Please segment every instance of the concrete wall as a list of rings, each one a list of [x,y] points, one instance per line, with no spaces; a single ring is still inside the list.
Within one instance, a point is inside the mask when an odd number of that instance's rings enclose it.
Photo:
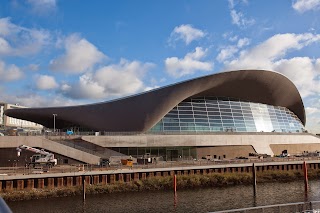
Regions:
[[[246,145],[244,146],[225,146],[207,147],[203,147],[197,148],[197,158],[200,159],[209,155],[214,159],[222,159],[227,158],[225,159],[230,159],[238,157],[248,157],[249,155],[249,153],[254,153],[255,151],[252,146]]]
[[[103,147],[158,147],[191,146],[201,147],[210,146],[227,146],[231,145],[244,146],[248,145],[253,147],[256,152],[262,154],[268,154],[273,156],[275,154],[269,145],[274,144],[320,144],[320,138],[308,133],[292,133],[288,134],[280,133],[218,133],[214,134],[177,135],[162,135],[148,134],[120,136],[83,136],[82,139]],[[301,148],[297,147],[297,151],[305,151]]]
[[[21,145],[27,145],[33,147],[37,147],[42,148],[61,155],[66,156],[79,161],[91,164],[98,164],[100,161],[100,157],[90,154],[56,142],[52,141],[49,140],[41,136],[3,136],[1,137],[0,138],[0,148],[15,148]]]

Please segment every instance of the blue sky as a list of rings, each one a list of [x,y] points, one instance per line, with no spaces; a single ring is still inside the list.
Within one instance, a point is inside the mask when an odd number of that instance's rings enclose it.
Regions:
[[[307,127],[309,131],[320,133],[320,0],[262,0],[178,1],[167,0],[155,1],[112,1],[44,0],[3,0],[0,6],[0,101],[19,104],[31,107],[75,105],[104,101],[137,93],[184,80],[227,70],[244,69],[264,69],[277,71],[284,74],[295,83],[301,94],[306,108],[307,118]]]

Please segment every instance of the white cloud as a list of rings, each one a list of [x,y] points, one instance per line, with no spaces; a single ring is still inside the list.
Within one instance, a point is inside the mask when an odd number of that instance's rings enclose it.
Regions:
[[[39,13],[43,14],[56,9],[57,3],[56,5],[56,0],[27,0],[27,1],[32,7],[33,12],[38,13],[39,15]]]
[[[253,25],[255,22],[255,20],[251,18],[252,19],[249,19],[245,18],[243,13],[242,12],[238,12],[234,9],[233,8],[230,12],[230,13],[232,20],[232,24],[234,24],[238,26],[239,27],[244,28],[248,26]]]
[[[241,12],[239,12],[235,9],[236,5],[235,1],[234,0],[230,0],[228,1],[229,3],[230,15],[232,20],[232,24],[234,24],[241,28],[245,28],[249,26],[254,24],[255,22],[256,21],[252,18],[249,19],[244,17],[246,16]],[[237,1],[237,3],[243,3],[247,5],[248,3],[248,1],[246,0],[240,0],[242,1]]]
[[[315,113],[319,113],[320,111],[320,109],[313,107],[307,107],[305,108],[307,116],[309,116]]]
[[[180,77],[187,75],[193,74],[194,72],[198,70],[205,71],[209,71],[213,69],[213,62],[206,61],[202,61],[200,60],[206,56],[207,49],[203,50],[201,47],[197,47],[194,52],[188,53],[184,58],[180,59],[176,57],[167,58],[165,61],[166,71],[172,76],[177,78]]]
[[[20,79],[24,76],[22,71],[15,65],[14,64],[8,65],[4,64],[6,63],[2,61],[0,61],[0,81],[5,81],[3,82],[11,81],[15,81]]]
[[[258,69],[272,69],[274,61],[284,56],[285,56],[288,51],[298,50],[312,43],[316,42],[320,40],[320,35],[317,35],[309,33],[303,34],[279,34],[275,35],[258,45],[248,50],[241,51],[239,57],[231,61],[226,62],[226,68],[229,69],[253,68]]]
[[[81,38],[78,35],[74,34],[65,39],[64,44],[66,52],[65,54],[55,59],[50,62],[50,69],[56,71],[60,71],[71,74],[76,74],[83,73],[91,69],[95,64],[99,62],[106,57],[103,53],[99,51],[96,47],[85,39]]]
[[[305,97],[316,94],[320,89],[320,83],[317,79],[320,73],[317,70],[319,59],[314,59],[307,57],[296,57],[285,59],[284,58],[288,52],[300,49],[316,42],[320,42],[320,35],[307,33],[305,34],[278,34],[271,37],[253,48],[241,51],[238,57],[228,61],[224,61],[226,70],[249,69],[262,69],[278,71],[282,73],[295,83],[298,88],[302,97]]]
[[[57,88],[59,86],[55,80],[56,79],[52,76],[44,75],[40,75],[36,76],[36,85],[37,89],[44,90],[48,90]]]
[[[223,48],[222,48],[220,52],[216,58],[219,62],[222,62],[226,60],[234,57],[234,56],[239,50],[240,49],[250,44],[250,40],[247,38],[243,38],[239,39],[236,45],[230,45]],[[237,40],[232,40],[235,41]]]
[[[241,38],[243,39],[239,39],[237,45],[238,48],[241,48],[250,44],[250,40],[247,38]]]
[[[310,10],[319,10],[320,8],[320,0],[296,0],[292,3],[292,7],[297,11],[300,13],[303,13]]]
[[[32,71],[38,71],[39,69],[39,64],[29,64],[27,68],[25,69]]]
[[[236,46],[232,45],[231,46],[227,46],[227,47],[222,49],[218,55],[216,59],[218,60],[216,61],[222,62],[232,57],[233,57],[234,54],[238,52],[238,48]]]
[[[192,41],[197,40],[202,38],[207,34],[201,30],[195,28],[190,25],[186,24],[188,25],[181,25],[177,27],[176,26],[170,36],[169,41],[171,44],[178,40],[183,40],[186,44],[187,45],[191,43]]]
[[[122,96],[144,91],[145,86],[142,80],[146,72],[151,69],[154,65],[150,63],[142,63],[138,61],[130,61],[123,59],[121,59],[120,63],[102,67],[94,73],[87,73],[81,76],[78,82],[74,84],[64,84],[61,88],[61,92],[66,96],[71,97],[77,99],[83,98],[90,99],[103,99]]]
[[[287,59],[282,59],[278,61],[277,61],[273,64],[272,69],[278,71],[282,73],[290,79],[297,86],[302,97],[305,97],[316,94],[318,93],[320,89],[320,85],[318,80],[316,80],[317,75],[318,75],[315,69],[315,60],[312,59],[307,57],[293,57],[295,58]]]
[[[49,94],[45,96],[43,96],[33,93],[23,93],[19,94],[2,94],[1,98],[4,102],[13,104],[17,103],[22,106],[31,107],[44,107],[65,106],[70,106],[75,105],[84,104],[84,102],[77,101],[71,100],[73,99],[66,98],[60,95],[54,94]]]
[[[27,28],[16,25],[10,22],[10,18],[0,18],[0,56],[20,56],[31,55],[39,52],[46,45],[50,44],[51,36],[49,32],[45,30],[39,29],[41,30]]]

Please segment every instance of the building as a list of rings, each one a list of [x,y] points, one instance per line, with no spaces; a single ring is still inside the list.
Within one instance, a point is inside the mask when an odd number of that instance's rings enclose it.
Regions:
[[[8,116],[41,124],[46,127],[57,128],[64,130],[76,127],[83,130],[100,132],[102,136],[83,136],[82,140],[90,143],[101,149],[108,149],[123,154],[138,156],[148,154],[161,156],[168,160],[180,158],[201,158],[207,156],[214,158],[233,158],[239,156],[246,156],[250,153],[257,153],[273,155],[278,154],[285,149],[292,153],[298,153],[307,150],[320,150],[319,138],[306,132],[304,128],[306,121],[304,106],[300,95],[294,84],[282,74],[270,71],[260,70],[239,70],[219,73],[189,80],[132,96],[105,102],[78,106],[39,108],[9,109],[4,112]]]
[[[4,111],[10,109],[21,109],[26,108],[26,107],[18,105],[19,104],[11,104],[0,102],[0,126],[4,129],[10,129],[15,128],[24,129],[39,130],[43,128],[43,126],[33,122],[8,116],[4,114]]]

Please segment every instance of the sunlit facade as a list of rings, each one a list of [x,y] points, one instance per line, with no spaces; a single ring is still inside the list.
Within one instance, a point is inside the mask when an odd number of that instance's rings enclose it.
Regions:
[[[195,98],[190,98],[183,101],[176,106],[157,123],[150,131],[153,132],[209,132],[283,132],[292,133],[301,132],[304,130],[304,126],[296,115],[288,109],[284,107],[270,105],[239,100],[239,99],[220,97],[199,97]]]

